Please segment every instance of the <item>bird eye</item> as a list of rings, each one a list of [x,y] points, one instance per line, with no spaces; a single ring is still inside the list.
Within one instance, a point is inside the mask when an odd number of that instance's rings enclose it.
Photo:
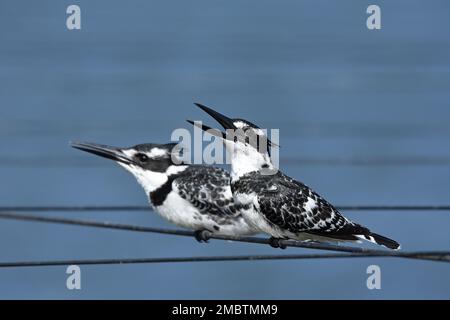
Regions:
[[[144,154],[140,153],[136,155],[136,156],[140,162],[147,162],[148,160],[148,156]]]

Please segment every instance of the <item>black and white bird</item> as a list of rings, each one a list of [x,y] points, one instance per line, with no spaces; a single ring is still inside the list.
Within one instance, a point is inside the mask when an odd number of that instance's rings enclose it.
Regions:
[[[305,241],[328,242],[355,241],[364,240],[393,249],[400,249],[400,245],[396,241],[372,232],[367,228],[346,218],[332,205],[306,185],[287,176],[275,168],[271,160],[268,147],[260,149],[260,145],[271,146],[265,132],[250,122],[242,119],[231,119],[201,104],[195,104],[211,116],[226,129],[226,133],[216,130],[197,122],[187,121],[206,131],[223,139],[225,145],[231,156],[231,187],[235,201],[246,207],[244,214],[246,221],[256,229],[271,235],[271,245],[275,247],[282,247],[279,239],[293,239]]]
[[[256,233],[255,229],[245,222],[242,215],[242,205],[235,203],[231,192],[230,181],[230,176],[228,172],[220,168],[212,166],[183,164],[180,159],[180,149],[176,143],[160,144],[141,144],[128,148],[120,148],[84,142],[72,142],[71,147],[113,160],[132,174],[143,188],[151,204],[156,212],[164,218],[178,226],[194,230],[196,239],[201,242],[206,242],[211,234],[232,235],[251,235]]]

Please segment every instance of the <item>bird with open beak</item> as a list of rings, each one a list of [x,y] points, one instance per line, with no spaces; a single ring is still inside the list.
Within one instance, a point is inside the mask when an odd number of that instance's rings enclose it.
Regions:
[[[269,141],[261,129],[247,120],[230,118],[202,104],[195,104],[216,120],[227,131],[213,130],[207,126],[188,120],[192,124],[223,139],[225,146],[231,154],[231,188],[235,202],[242,205],[245,209],[243,215],[248,224],[254,228],[271,236],[271,246],[276,247],[283,247],[279,239],[292,239],[304,241],[329,242],[356,241],[364,240],[393,249],[399,249],[400,245],[396,241],[372,232],[367,228],[346,218],[332,205],[306,185],[285,175],[279,170],[274,170],[269,151],[270,142],[266,143],[267,149],[261,148],[261,141]],[[236,131],[232,136],[229,131]],[[268,170],[274,174],[267,174]]]

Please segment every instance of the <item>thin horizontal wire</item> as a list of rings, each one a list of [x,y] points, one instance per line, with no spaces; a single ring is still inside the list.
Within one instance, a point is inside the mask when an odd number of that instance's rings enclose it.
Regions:
[[[12,213],[0,213],[0,219],[6,219],[28,221],[51,223],[103,228],[121,230],[140,232],[145,232],[194,237],[194,232],[190,231],[160,228],[146,227],[131,225],[108,222],[99,222],[75,219],[57,218],[22,214]],[[428,260],[450,262],[450,252],[431,252],[410,253],[382,250],[375,250],[358,247],[344,246],[321,243],[303,242],[292,240],[283,240],[279,243],[288,247],[293,247],[344,252],[376,255],[378,254],[384,256]],[[233,236],[228,236],[216,234],[212,234],[210,239],[226,240],[242,242],[248,243],[269,244],[269,239],[265,238]]]
[[[450,252],[439,252],[405,252],[401,255],[393,255],[388,252],[386,254],[376,253],[362,253],[353,254],[349,253],[341,254],[337,253],[317,254],[276,255],[253,255],[231,256],[210,256],[157,258],[142,258],[112,259],[64,260],[30,261],[8,262],[0,262],[0,268],[21,267],[34,267],[55,266],[78,265],[103,265],[126,264],[142,264],[165,263],[180,263],[203,262],[245,261],[283,260],[327,259],[332,258],[363,258],[386,257],[399,257],[417,259],[433,258],[433,260],[445,262],[450,262]]]
[[[71,212],[94,211],[105,211],[109,212],[124,211],[143,211],[147,212],[152,210],[150,206],[123,205],[113,206],[92,205],[80,206],[50,206],[0,206],[0,212],[9,212],[13,211],[28,212],[34,212],[38,211],[47,212]],[[357,205],[353,206],[349,205],[341,205],[336,208],[343,211],[450,211],[450,205],[375,205]]]

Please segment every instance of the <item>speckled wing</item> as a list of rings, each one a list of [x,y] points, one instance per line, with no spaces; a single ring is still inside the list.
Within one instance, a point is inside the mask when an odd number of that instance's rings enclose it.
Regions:
[[[191,166],[178,177],[174,179],[173,184],[177,189],[180,196],[189,202],[200,211],[200,213],[223,218],[235,218],[241,215],[239,205],[235,204],[231,191],[230,184],[230,176],[228,172],[220,168],[209,166]]]
[[[353,234],[360,232],[367,231],[365,228],[355,224],[344,217],[329,203],[305,185],[278,172],[276,176],[267,176],[265,180],[264,187],[258,194],[258,198],[259,210],[270,223],[284,230],[294,233],[305,232],[319,234],[347,237],[353,238]]]

